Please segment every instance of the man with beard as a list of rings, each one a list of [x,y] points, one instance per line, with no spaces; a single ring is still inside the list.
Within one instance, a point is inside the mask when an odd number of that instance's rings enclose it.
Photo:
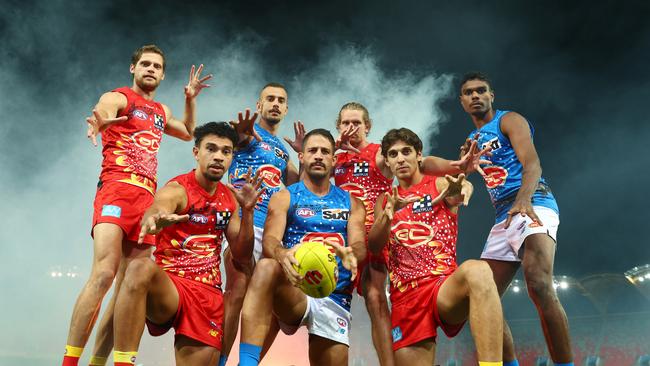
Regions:
[[[537,308],[548,348],[555,365],[573,365],[567,317],[553,287],[553,267],[559,218],[559,208],[549,186],[541,175],[542,169],[533,141],[534,130],[530,122],[516,112],[493,109],[494,92],[487,77],[480,73],[468,73],[461,81],[459,99],[464,110],[469,114],[476,129],[470,133],[464,148],[476,141],[482,146],[491,148],[492,153],[487,166],[482,167],[484,180],[496,213],[495,224],[490,232],[481,256],[490,266],[500,294],[505,292],[521,264],[530,297]],[[515,356],[512,337],[506,324],[504,330],[504,364],[510,366],[518,365]]]
[[[260,194],[258,182],[254,187],[249,174],[242,178],[246,180],[239,190],[219,182],[231,163],[238,134],[226,123],[211,122],[197,128],[195,132],[196,142],[193,151],[197,164],[196,169],[173,179],[157,192],[153,204],[144,214],[139,239],[141,243],[148,234],[156,234],[155,264],[150,258],[136,258],[128,264],[115,306],[115,342],[114,361],[117,366],[134,365],[145,322],[152,336],[165,334],[171,327],[175,328],[176,365],[198,365],[213,366],[218,360],[221,346],[223,310],[219,264],[222,240],[225,234],[231,244],[231,254],[238,260],[250,258],[253,244],[253,209]],[[241,219],[237,213],[241,208]]]
[[[257,265],[245,298],[242,313],[242,332],[240,348],[240,366],[258,365],[262,347],[271,327],[273,316],[277,317],[283,331],[291,335],[302,325],[306,325],[309,335],[309,359],[311,365],[347,365],[350,327],[350,306],[357,261],[363,260],[365,253],[364,243],[365,237],[364,225],[365,213],[362,203],[343,190],[331,184],[330,178],[334,157],[334,140],[328,130],[316,129],[305,135],[299,157],[303,171],[303,180],[280,191],[271,197],[263,238],[264,258]],[[296,287],[303,280],[294,269],[293,265],[299,265],[294,255],[301,242],[320,241],[334,249],[337,255],[339,278],[334,292],[327,297],[318,299],[309,297]],[[305,210],[312,214],[304,215]]]
[[[418,136],[407,128],[392,129],[382,138],[381,150],[391,171],[400,183],[391,193],[382,193],[376,203],[374,223],[369,235],[369,247],[372,252],[379,253],[387,243],[389,247],[388,267],[390,271],[391,321],[396,365],[427,366],[434,364],[436,347],[437,327],[441,328],[447,336],[452,337],[459,333],[465,322],[469,319],[480,366],[500,366],[502,358],[502,311],[498,293],[487,264],[478,260],[468,260],[458,266],[456,260],[456,244],[458,232],[457,214],[459,205],[468,203],[473,190],[471,184],[464,180],[464,173],[455,178],[448,175],[444,178],[425,175],[421,172],[422,158],[422,143]]]
[[[255,208],[254,220],[255,228],[255,244],[252,258],[242,261],[233,260],[228,244],[225,243],[224,257],[226,272],[226,291],[224,296],[226,312],[224,319],[224,341],[220,365],[225,365],[228,355],[236,337],[240,317],[240,313],[248,285],[256,262],[260,260],[262,255],[262,234],[267,214],[270,197],[284,186],[298,181],[298,171],[290,161],[288,152],[277,134],[281,122],[288,111],[288,98],[286,88],[280,83],[269,83],[262,88],[256,105],[257,110],[252,116],[249,110],[239,114],[237,123],[233,123],[241,136],[229,172],[229,180],[235,187],[242,182],[242,178],[250,170],[261,178],[264,191]],[[259,123],[255,123],[259,114]]]
[[[70,325],[63,365],[76,366],[99,313],[102,300],[117,275],[116,292],[120,285],[124,267],[129,261],[141,257],[149,257],[154,240],[152,236],[148,236],[138,245],[139,223],[143,213],[152,202],[156,187],[157,153],[163,133],[185,140],[192,140],[195,124],[195,99],[202,89],[209,86],[204,84],[212,75],[201,78],[202,64],[197,70],[192,66],[188,83],[185,89],[185,115],[182,121],[173,117],[169,107],[154,101],[156,89],[165,76],[165,60],[163,52],[156,45],[146,45],[135,51],[131,60],[130,71],[133,76],[133,86],[119,88],[102,95],[91,116],[87,118],[88,128],[87,136],[96,146],[96,136],[101,132],[103,149],[102,169],[94,203],[94,213],[91,234],[94,241],[94,253],[91,273],[75,304]],[[112,346],[112,321],[114,296],[101,322],[95,354],[91,359],[91,364],[104,364]]]

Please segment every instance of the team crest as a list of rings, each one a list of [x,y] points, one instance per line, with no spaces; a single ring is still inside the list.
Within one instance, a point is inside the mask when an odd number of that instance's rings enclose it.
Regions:
[[[164,130],[164,120],[163,116],[156,113],[154,115],[154,125],[157,129],[162,130]]]
[[[432,206],[432,197],[429,195],[425,195],[417,201],[413,203],[412,212],[415,213],[420,213],[425,212],[432,211],[433,207]]]

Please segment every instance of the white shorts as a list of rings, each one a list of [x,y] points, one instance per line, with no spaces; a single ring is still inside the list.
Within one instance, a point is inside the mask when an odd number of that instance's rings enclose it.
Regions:
[[[330,297],[320,298],[314,298],[307,296],[307,308],[299,325],[295,326],[279,322],[281,330],[288,335],[292,335],[297,331],[299,327],[304,325],[308,328],[308,333],[349,346],[349,334],[351,317],[351,313],[336,303]]]
[[[542,222],[542,226],[537,225],[529,216],[514,215],[508,229],[504,228],[506,219],[494,225],[490,232],[481,256],[482,259],[491,259],[505,261],[521,261],[521,256],[520,249],[525,239],[532,234],[543,233],[548,235],[555,241],[557,241],[557,232],[559,224],[559,216],[555,211],[549,208],[540,206],[534,206],[533,208],[536,214]]]
[[[254,240],[253,257],[256,263],[261,259],[262,255],[262,244],[263,228],[258,227],[254,225]],[[226,241],[225,235],[222,244],[222,254],[228,248],[229,244],[227,240]]]

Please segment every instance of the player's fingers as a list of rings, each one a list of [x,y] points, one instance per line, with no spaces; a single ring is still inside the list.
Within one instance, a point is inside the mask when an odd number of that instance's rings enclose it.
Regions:
[[[478,163],[481,164],[491,164],[491,161],[483,159],[479,159]]]
[[[512,212],[508,212],[508,214],[504,227],[506,229],[508,228],[511,222],[513,214]]]
[[[189,75],[189,79],[188,83],[189,85],[192,81],[194,77],[195,65],[192,65],[190,69]]]
[[[238,113],[238,121],[241,122],[244,120],[243,117],[243,115],[241,111],[239,112]]]
[[[189,214],[185,214],[183,215],[177,215],[177,222],[185,222],[189,221],[190,216]]]
[[[539,225],[542,226],[543,224],[542,222],[537,215],[533,210],[530,210],[530,212],[528,214],[529,217],[535,222]]]
[[[447,187],[442,191],[440,192],[436,198],[434,198],[431,204],[433,206],[434,206],[440,202],[447,196],[449,187]]]
[[[211,74],[208,75],[200,79],[199,81],[202,85],[205,81],[212,79],[213,75]]]
[[[477,166],[476,169],[479,173],[481,176],[485,177],[486,175],[485,171],[479,166]]]
[[[198,68],[196,73],[195,76],[197,78],[199,77],[203,69],[204,65],[202,63]]]

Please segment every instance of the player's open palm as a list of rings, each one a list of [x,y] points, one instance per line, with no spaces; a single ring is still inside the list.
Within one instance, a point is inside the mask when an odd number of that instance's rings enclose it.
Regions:
[[[97,110],[93,109],[93,115],[85,119],[88,125],[87,136],[90,139],[94,146],[97,146],[97,135],[102,132],[107,128],[116,123],[124,122],[128,120],[128,116],[124,116],[113,118],[104,118]]]
[[[244,184],[237,188],[228,183],[227,186],[231,191],[242,209],[245,211],[249,211],[254,209],[265,188],[262,188],[262,181],[259,177],[259,170],[254,177],[251,177],[252,169],[250,166],[247,174],[243,175]]]
[[[391,194],[386,194],[386,204],[383,210],[390,220],[392,220],[394,213],[398,211],[409,204],[419,201],[420,197],[416,196],[403,197],[399,195],[397,187],[393,187]]]
[[[325,243],[326,246],[332,247],[335,251],[336,255],[341,259],[341,262],[345,268],[351,271],[352,275],[351,280],[355,279],[357,275],[357,260],[352,248],[343,246],[337,243]]]
[[[462,204],[467,205],[473,192],[473,187],[469,182],[465,180],[465,174],[459,174],[457,178],[446,174],[445,178],[447,185],[433,201],[432,204],[437,204],[444,198],[449,206],[458,206]]]
[[[242,137],[253,137],[259,141],[263,141],[259,134],[255,131],[254,126],[256,120],[259,114],[256,112],[251,115],[251,111],[247,108],[244,113],[240,112],[238,114],[238,121],[230,121],[231,126],[236,130],[240,137],[240,142],[242,139]]]
[[[359,130],[360,126],[353,127],[355,126],[350,125],[349,127],[342,131],[340,135],[337,138],[335,142],[335,148],[338,149],[350,151],[356,153],[360,151],[351,144],[350,140]]]
[[[210,87],[210,85],[204,83],[208,80],[212,78],[211,74],[201,78],[200,75],[203,69],[203,64],[201,64],[195,71],[195,65],[192,65],[190,72],[188,84],[185,86],[184,91],[187,98],[192,99],[196,97],[200,93],[202,89]]]
[[[296,121],[294,124],[294,131],[295,137],[293,141],[286,137],[284,139],[294,151],[298,153],[301,152],[305,134],[305,129],[304,124],[300,121]]]
[[[164,228],[173,224],[181,222],[187,222],[189,219],[189,214],[180,215],[174,214],[169,214],[157,213],[148,216],[142,221],[141,226],[141,230],[138,239],[138,243],[142,245],[144,237],[148,234],[157,234]]]
[[[478,171],[482,176],[486,176],[483,170],[480,166],[480,164],[491,164],[490,160],[482,159],[483,156],[491,156],[491,147],[487,147],[479,151],[477,140],[471,140],[468,145],[464,145],[461,148],[462,154],[460,159],[451,163],[451,165],[468,174],[474,171]]]

